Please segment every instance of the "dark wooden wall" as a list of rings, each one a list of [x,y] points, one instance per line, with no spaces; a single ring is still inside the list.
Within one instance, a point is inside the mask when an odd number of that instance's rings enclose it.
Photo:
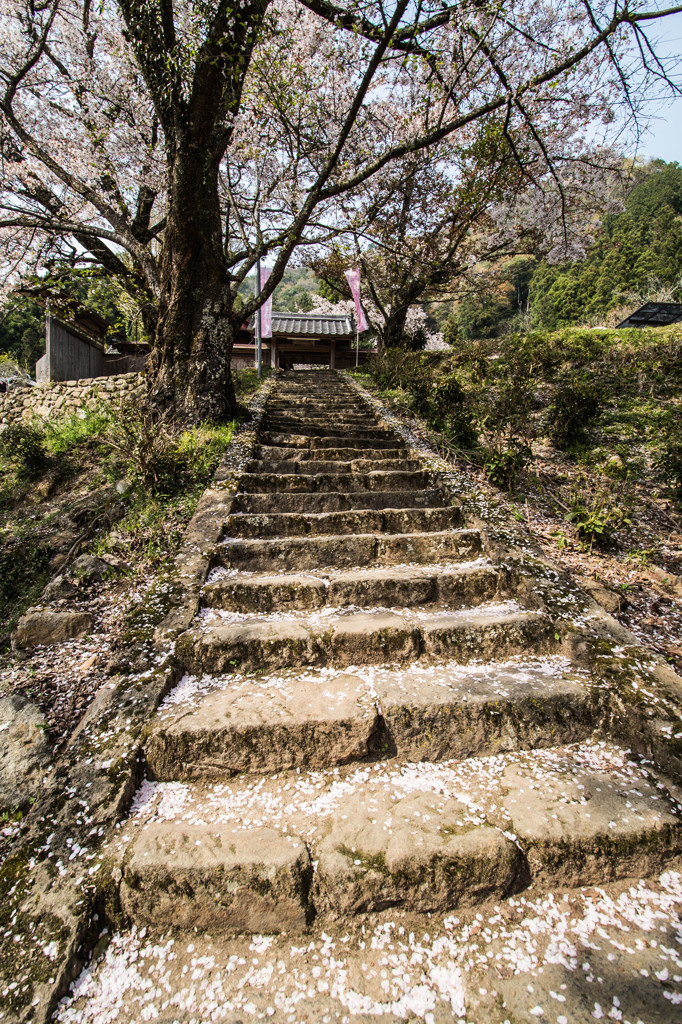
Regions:
[[[47,379],[54,381],[74,380],[104,376],[104,354],[102,349],[71,330],[55,318],[48,315],[46,330],[46,350],[48,375]]]
[[[149,354],[143,351],[136,354],[105,354],[102,348],[52,316],[46,318],[46,354],[36,364],[36,379],[40,381],[59,381],[78,380],[141,371],[144,367]]]

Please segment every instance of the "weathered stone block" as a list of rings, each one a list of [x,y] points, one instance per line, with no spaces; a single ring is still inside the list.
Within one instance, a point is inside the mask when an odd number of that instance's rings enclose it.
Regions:
[[[24,807],[39,792],[42,779],[50,763],[50,748],[47,736],[47,725],[41,712],[22,695],[0,697],[0,813],[12,809]]]
[[[222,826],[207,831],[203,826],[178,824],[153,824],[136,838],[124,864],[121,898],[124,911],[136,923],[162,928],[174,927],[229,932],[255,931],[268,933],[303,929],[307,922],[309,888],[312,871],[306,847],[300,839],[266,828],[243,830]]]
[[[569,752],[557,759],[552,772],[534,772],[523,766],[510,766],[504,773],[501,789],[504,794],[502,807],[526,852],[533,881],[541,885],[582,886],[627,877],[645,877],[672,865],[674,858],[682,855],[682,826],[666,793],[641,777],[635,779],[615,772],[592,770],[584,764],[576,764]]]
[[[157,717],[146,747],[147,761],[154,776],[160,780],[218,778],[243,772],[263,773],[301,767],[321,767],[361,760],[369,755],[380,724],[378,713],[368,693],[368,684],[354,675],[342,675],[328,681],[292,676],[285,681],[276,678],[269,684],[267,679],[255,686],[251,678],[211,692],[193,706],[171,706]]]
[[[39,645],[49,645],[76,638],[88,632],[92,627],[94,619],[91,613],[83,611],[53,611],[35,608],[27,611],[20,619],[12,635],[13,644],[19,648],[32,648]]]
[[[413,792],[404,796],[376,787],[367,791],[361,790],[342,801],[332,819],[328,834],[315,851],[318,861],[320,901],[336,914],[346,915],[383,910],[395,906],[414,911],[442,911],[459,906],[470,906],[490,898],[500,898],[513,891],[523,869],[523,858],[518,848],[493,827],[470,824],[471,817],[465,804],[434,792]]]

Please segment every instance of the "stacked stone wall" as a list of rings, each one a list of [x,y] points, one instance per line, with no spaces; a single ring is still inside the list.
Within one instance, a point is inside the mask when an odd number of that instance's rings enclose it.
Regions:
[[[39,417],[47,420],[93,410],[103,403],[118,404],[144,392],[142,373],[127,373],[118,375],[73,381],[52,382],[15,388],[6,393],[0,393],[0,428],[19,421]]]

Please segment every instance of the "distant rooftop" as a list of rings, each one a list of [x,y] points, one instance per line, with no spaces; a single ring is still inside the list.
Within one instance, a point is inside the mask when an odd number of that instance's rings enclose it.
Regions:
[[[279,312],[273,311],[272,318],[272,326],[273,334],[292,336],[314,336],[319,337],[330,336],[350,338],[354,337],[355,327],[353,317],[346,315],[329,315]],[[249,324],[252,330],[254,321]]]
[[[647,302],[618,325],[619,328],[639,328],[671,325],[682,322],[682,303]]]

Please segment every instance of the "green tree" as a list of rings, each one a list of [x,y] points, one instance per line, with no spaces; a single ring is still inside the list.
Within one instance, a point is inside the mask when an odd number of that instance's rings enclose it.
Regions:
[[[35,362],[44,354],[45,348],[44,311],[35,303],[21,296],[13,296],[6,303],[0,314],[0,351],[10,356],[30,372],[34,372]]]
[[[337,288],[329,281],[325,280],[321,280],[318,289],[318,294],[322,297],[333,303],[338,303],[343,298],[347,297],[344,293]]]
[[[481,277],[476,290],[463,293],[458,300],[443,329],[445,340],[452,345],[459,339],[486,338],[498,335],[502,326],[508,325],[519,315],[527,311],[530,283],[538,263],[535,257],[528,255],[518,255],[503,261]]]

